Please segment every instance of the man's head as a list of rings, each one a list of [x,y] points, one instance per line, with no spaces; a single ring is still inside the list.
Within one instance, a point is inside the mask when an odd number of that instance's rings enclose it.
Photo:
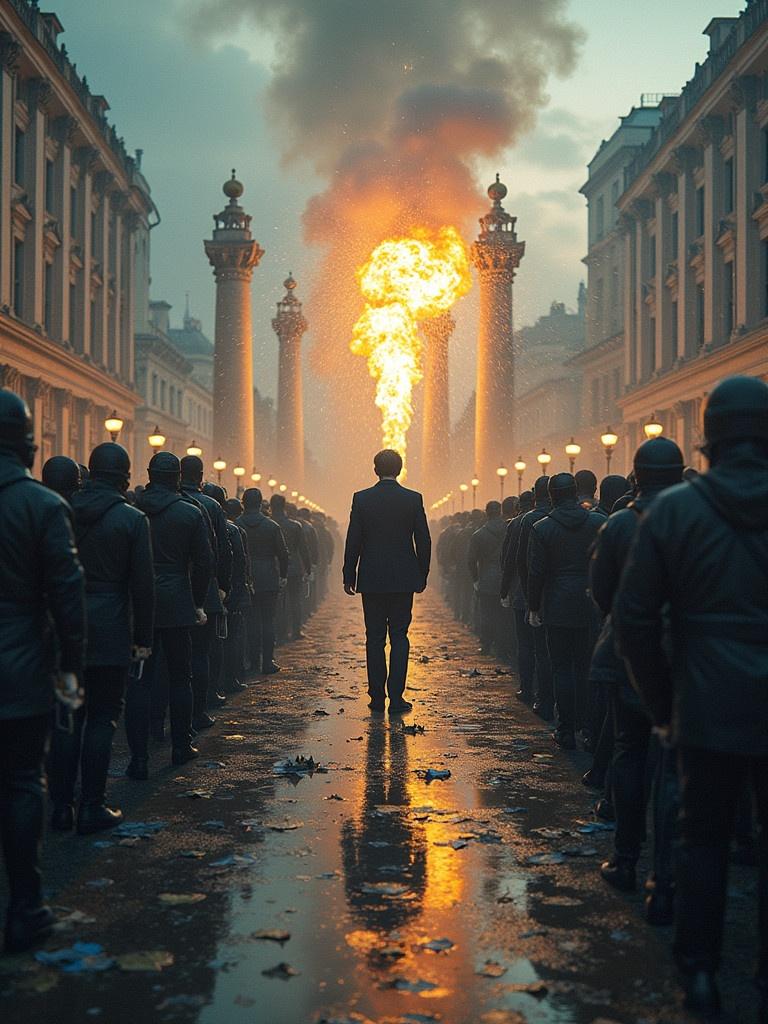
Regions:
[[[210,482],[206,482],[201,489],[203,493],[213,498],[223,507],[226,500],[226,493],[223,487],[215,483]]]
[[[300,519],[310,522],[312,518],[311,511],[307,508],[300,508],[297,514]]]
[[[524,513],[533,509],[534,505],[534,494],[532,490],[526,490],[521,493],[519,497],[519,509],[520,513]]]
[[[616,501],[630,491],[630,485],[626,477],[616,474],[610,474],[602,479],[600,485],[600,499],[599,504],[601,509],[610,514]]]
[[[197,455],[185,455],[180,461],[180,471],[182,482],[193,484],[200,485],[203,478],[204,468],[202,460]]]
[[[548,490],[549,496],[553,506],[561,505],[570,501],[575,501],[578,493],[576,481],[573,475],[569,473],[564,472],[556,474],[549,478]]]
[[[131,463],[128,453],[124,447],[116,443],[106,442],[95,447],[91,453],[88,467],[91,478],[111,485],[122,491],[126,491],[130,480]]]
[[[597,489],[597,479],[595,473],[588,469],[577,470],[575,477],[575,481],[577,489],[577,494],[579,498],[587,498],[594,499]]]
[[[226,516],[229,521],[236,521],[243,512],[243,506],[239,498],[227,498],[224,502],[223,506]]]
[[[492,520],[500,518],[501,514],[501,504],[497,501],[489,501],[485,507],[485,512],[488,520]]]
[[[482,524],[485,519],[485,515],[483,511],[479,509],[473,509],[469,514],[469,525],[473,528],[477,529]]]
[[[379,479],[388,478],[396,479],[402,471],[403,465],[402,457],[396,451],[389,449],[385,449],[378,452],[374,457],[374,470]]]
[[[658,437],[644,442],[639,446],[634,456],[633,467],[640,493],[646,491],[669,487],[681,481],[684,467],[684,459],[681,451],[675,442],[668,438]]]
[[[506,519],[511,519],[516,516],[519,504],[517,496],[506,496],[501,505],[501,514]]]
[[[285,515],[286,505],[285,497],[281,494],[273,494],[270,501],[271,512],[273,516],[281,516]]]
[[[156,486],[175,491],[179,490],[180,476],[180,463],[176,455],[170,452],[161,451],[154,454],[149,463],[148,472],[150,483]]]
[[[41,477],[44,485],[69,501],[73,493],[79,490],[81,486],[80,469],[78,463],[65,456],[58,455],[48,459],[43,466]]]
[[[261,489],[253,487],[245,490],[242,497],[243,504],[246,511],[260,511],[263,499]]]
[[[717,385],[708,399],[704,415],[705,454],[715,464],[727,450],[747,442],[768,454],[768,385],[758,377],[735,376],[726,379]]]
[[[32,467],[37,449],[34,440],[32,417],[26,402],[13,392],[6,389],[0,389],[0,452],[14,455],[28,468]]]
[[[534,486],[534,492],[535,504],[539,506],[546,506],[549,502],[549,486],[550,476],[543,475],[536,480]]]

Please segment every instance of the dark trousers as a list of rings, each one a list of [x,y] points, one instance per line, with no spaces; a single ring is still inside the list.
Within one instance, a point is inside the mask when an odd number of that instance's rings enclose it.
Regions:
[[[577,695],[582,695],[585,691],[591,655],[591,639],[589,627],[568,627],[546,626],[546,640],[550,658],[553,688],[556,706],[557,729],[567,733],[574,733],[576,726],[576,707]]]
[[[504,610],[501,606],[498,593],[478,593],[479,617],[479,628],[481,645],[483,649],[489,651],[493,646],[498,654],[502,654],[504,648],[502,639],[503,631],[503,624],[502,615]]]
[[[406,684],[410,646],[408,632],[412,618],[413,593],[364,593],[362,597],[366,634],[366,658],[369,694],[374,702],[383,702],[387,691],[390,701],[395,703],[402,699]],[[388,634],[390,645],[389,669],[388,670],[385,649]]]
[[[181,750],[190,745],[192,710],[193,705],[191,682],[191,648],[190,631],[204,627],[165,627],[154,630],[153,639],[153,653],[146,663],[141,679],[129,678],[127,694],[125,724],[128,741],[133,758],[147,760],[150,719],[150,709],[153,703],[153,689],[161,683],[160,662],[164,661],[167,670],[168,692],[172,741],[173,748]]]
[[[301,576],[289,576],[287,584],[288,613],[289,617],[291,635],[294,640],[300,635],[304,619],[304,582]]]
[[[610,686],[609,693],[614,739],[612,766],[612,788],[614,808],[616,817],[615,850],[618,857],[636,863],[646,836],[646,815],[648,792],[648,758],[651,723],[637,695],[626,679]]]
[[[682,746],[679,751],[678,760],[681,788],[680,843],[678,852],[676,918],[674,949],[678,967],[684,971],[717,969],[720,960],[726,900],[729,847],[738,797],[746,781],[751,778],[760,826],[758,891],[759,943],[758,977],[768,985],[768,757],[753,758]]]
[[[41,903],[41,876],[39,866],[40,849],[44,823],[46,785],[43,765],[50,726],[50,714],[28,718],[0,720],[0,838],[9,884],[9,910],[35,907]]]
[[[189,630],[191,641],[191,681],[193,700],[193,718],[197,717],[205,712],[208,700],[209,683],[212,679],[212,657],[216,634],[216,616],[212,613],[204,625],[196,625]]]
[[[675,885],[674,854],[675,842],[677,838],[680,801],[676,751],[672,747],[662,745],[657,738],[652,736],[651,741],[651,760],[653,767],[653,778],[651,796],[653,839],[652,880],[657,888],[671,888]]]
[[[259,592],[254,595],[250,614],[249,637],[251,668],[256,672],[261,672],[267,669],[273,661],[275,641],[275,622],[278,597],[278,593],[268,592]]]
[[[533,633],[536,683],[536,703],[546,711],[551,713],[554,703],[552,670],[546,632],[543,627],[531,628]]]
[[[72,733],[57,728],[53,731],[47,767],[50,793],[55,804],[64,805],[72,803],[79,768],[81,776],[81,805],[99,805],[105,802],[106,785],[114,735],[123,706],[128,670],[122,666],[91,666],[85,669],[84,678],[85,703],[73,716]]]
[[[223,642],[223,664],[221,678],[222,685],[226,691],[231,691],[240,681],[243,671],[244,652],[243,643],[243,615],[241,611],[233,611],[228,613],[228,632],[227,637]]]
[[[517,666],[520,686],[524,699],[532,701],[534,693],[536,660],[535,649],[535,630],[527,622],[525,609],[514,609],[517,638]]]

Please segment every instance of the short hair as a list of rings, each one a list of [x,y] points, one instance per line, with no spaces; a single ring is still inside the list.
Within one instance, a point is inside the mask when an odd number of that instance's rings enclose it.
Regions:
[[[284,512],[286,504],[285,497],[281,494],[272,494],[270,501],[270,505],[273,513],[276,511]]]
[[[499,501],[493,500],[487,502],[485,509],[486,514],[488,518],[498,518],[501,514],[501,505]]]
[[[180,461],[180,467],[181,477],[186,480],[194,481],[202,478],[204,468],[202,460],[197,455],[184,455]]]
[[[575,479],[578,495],[585,496],[594,497],[597,490],[597,477],[591,470],[587,469],[577,470],[575,475]]]
[[[244,491],[242,498],[243,505],[246,509],[255,508],[260,508],[262,501],[262,493],[260,489],[256,488],[249,488]]]
[[[403,467],[403,459],[397,451],[390,449],[385,449],[378,452],[374,457],[374,469],[378,477],[398,477],[402,471]]]

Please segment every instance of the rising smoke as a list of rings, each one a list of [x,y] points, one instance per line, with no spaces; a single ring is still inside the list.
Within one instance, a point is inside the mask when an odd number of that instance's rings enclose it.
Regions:
[[[354,421],[356,446],[361,442],[360,423],[371,424],[370,442],[375,444],[376,424],[371,383],[349,357],[350,332],[362,305],[353,272],[383,238],[420,226],[436,228],[449,224],[467,232],[486,205],[474,173],[477,161],[500,154],[534,126],[537,115],[547,101],[546,86],[550,75],[567,76],[575,66],[583,33],[566,16],[564,0],[194,0],[194,30],[210,39],[225,35],[229,41],[243,24],[268,33],[274,41],[273,75],[266,102],[287,164],[306,162],[328,182],[325,191],[309,200],[304,216],[305,238],[324,249],[316,283],[323,282],[307,304],[313,339],[313,370],[335,377],[333,413],[342,417],[333,435],[340,437]],[[348,465],[349,452],[340,461]]]

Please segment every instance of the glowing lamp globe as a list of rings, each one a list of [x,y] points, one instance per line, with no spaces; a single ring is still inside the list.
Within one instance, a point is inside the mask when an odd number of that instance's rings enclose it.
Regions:
[[[543,449],[537,456],[537,461],[542,468],[547,467],[551,463],[552,459],[552,455],[545,450],[547,449]]]
[[[111,414],[105,419],[104,424],[105,429],[110,434],[112,442],[116,442],[118,436],[124,425],[124,421],[119,417],[117,415],[114,409]]]
[[[643,427],[646,438],[651,439],[657,438],[663,434],[663,425],[656,419],[655,415],[652,415],[649,421]]]
[[[569,443],[565,447],[565,452],[568,457],[574,459],[580,454],[581,450],[581,446],[573,440],[573,436]]]
[[[244,476],[246,471],[244,467],[240,466],[233,467],[233,473],[238,480]]]
[[[618,436],[613,432],[609,426],[606,431],[606,432],[601,435],[601,444],[607,449],[614,448],[618,441]]]
[[[220,458],[213,461],[213,469],[220,473],[226,469],[227,465],[226,461]]]
[[[153,432],[147,438],[149,446],[154,449],[161,449],[165,444],[166,440],[166,436],[161,433],[158,426],[156,425]]]
[[[518,474],[522,474],[525,470],[527,466],[526,462],[521,459],[517,459],[519,460],[515,462],[514,467]]]
[[[202,454],[202,449],[197,445],[195,441],[193,440],[192,444],[187,448],[186,453],[187,455],[200,457]]]
[[[253,483],[258,484],[261,480],[263,476],[259,473],[254,471],[251,475],[251,479]]]
[[[280,492],[284,494],[287,490],[287,485],[283,483],[279,485],[279,488]]]

